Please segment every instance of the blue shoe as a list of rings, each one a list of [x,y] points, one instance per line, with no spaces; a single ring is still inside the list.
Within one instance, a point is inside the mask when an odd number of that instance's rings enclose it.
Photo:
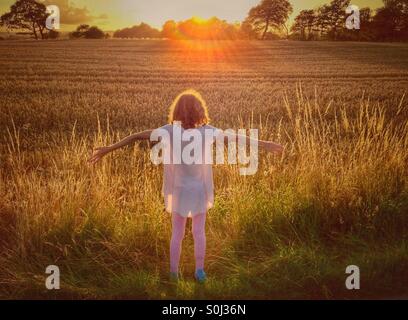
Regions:
[[[207,278],[206,274],[203,269],[198,269],[197,271],[196,269],[195,276],[196,280],[200,283],[204,283],[205,282]]]
[[[177,282],[179,280],[179,276],[178,273],[174,272],[170,272],[169,277],[170,281],[173,282]]]

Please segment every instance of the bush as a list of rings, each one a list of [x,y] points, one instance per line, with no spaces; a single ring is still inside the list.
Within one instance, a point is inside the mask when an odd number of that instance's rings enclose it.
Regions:
[[[85,25],[84,24],[77,27],[76,31],[70,33],[69,36],[72,39],[78,38],[95,39],[101,39],[106,38],[106,34],[100,29],[96,26],[93,26]]]
[[[101,39],[105,38],[105,34],[102,30],[95,26],[91,26],[84,34],[85,38],[90,39]]]
[[[141,23],[140,25],[136,25],[130,28],[126,28],[119,30],[116,31],[113,35],[113,37],[118,38],[140,38],[138,39],[147,38],[158,38],[162,37],[160,31],[152,27],[145,23]]]

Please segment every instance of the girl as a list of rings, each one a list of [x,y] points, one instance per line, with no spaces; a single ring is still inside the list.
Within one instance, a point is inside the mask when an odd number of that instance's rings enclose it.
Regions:
[[[206,246],[205,227],[206,213],[212,207],[214,200],[213,187],[212,166],[204,161],[196,161],[189,163],[183,160],[179,163],[173,163],[173,157],[177,156],[174,152],[183,153],[187,141],[181,141],[181,148],[175,147],[173,138],[178,129],[181,134],[202,135],[200,148],[205,149],[207,135],[204,132],[212,131],[214,136],[219,136],[222,131],[208,125],[209,121],[207,106],[200,94],[192,89],[182,93],[174,100],[169,113],[169,124],[160,128],[168,133],[170,143],[163,147],[171,151],[172,158],[170,162],[164,164],[163,192],[164,196],[166,211],[172,215],[172,234],[170,244],[170,279],[178,280],[178,272],[182,240],[184,236],[187,217],[192,217],[192,230],[194,242],[195,263],[196,267],[195,276],[196,280],[202,283],[207,279],[204,270],[204,261]],[[110,146],[96,148],[89,162],[94,164],[107,154],[122,147],[129,145],[138,140],[149,140],[154,130],[147,130],[139,133],[133,134]],[[258,146],[270,152],[282,153],[283,147],[273,142],[258,140]],[[247,143],[251,143],[252,137],[240,136]],[[231,137],[227,136],[224,140],[226,144]],[[205,152],[198,152],[203,155]],[[238,135],[233,138],[237,139]]]

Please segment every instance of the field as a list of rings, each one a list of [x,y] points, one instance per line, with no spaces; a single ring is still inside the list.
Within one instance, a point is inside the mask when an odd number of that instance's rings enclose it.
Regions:
[[[80,41],[0,41],[0,298],[126,298],[147,299],[234,298],[275,299],[393,298],[408,296],[408,104],[406,95],[408,87],[408,44],[303,42],[186,42],[106,40]],[[161,169],[149,161],[149,145],[143,144],[114,153],[93,168],[86,163],[93,147],[110,143],[133,132],[166,124],[168,106],[177,94],[187,88],[198,89],[207,101],[213,125],[222,128],[259,128],[261,139],[271,139],[286,145],[282,157],[261,153],[257,175],[245,177],[238,174],[238,166],[220,165],[215,167],[216,204],[208,214],[206,267],[210,280],[203,286],[193,282],[194,260],[190,225],[183,244],[182,263],[183,280],[176,285],[168,282],[168,251],[171,229],[169,216],[165,214],[161,192]],[[61,289],[49,291],[44,286],[47,265],[58,265],[61,271]],[[358,265],[361,272],[361,289],[349,291],[345,286],[347,265]]]

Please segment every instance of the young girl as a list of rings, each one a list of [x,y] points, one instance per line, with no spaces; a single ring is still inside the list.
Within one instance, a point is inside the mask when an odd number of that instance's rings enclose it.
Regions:
[[[181,134],[186,133],[192,136],[199,134],[202,138],[200,146],[204,151],[206,143],[206,132],[212,131],[214,136],[218,136],[222,131],[208,125],[209,121],[207,106],[200,94],[192,89],[180,94],[172,104],[169,114],[169,124],[160,128],[168,133],[170,142],[165,148],[170,148],[172,157],[170,163],[164,163],[163,191],[166,210],[172,217],[172,234],[170,244],[170,279],[178,280],[178,273],[182,242],[185,232],[186,219],[192,217],[192,230],[194,241],[195,264],[196,266],[195,277],[197,281],[203,282],[207,279],[204,270],[204,260],[206,247],[205,224],[207,211],[213,206],[214,199],[213,186],[212,166],[204,161],[196,161],[192,163],[187,163],[183,160],[179,163],[174,163],[173,158],[177,152],[182,153],[188,142],[182,140],[180,149],[174,146],[173,138],[177,128]],[[138,140],[149,140],[154,130],[147,130],[139,133],[133,134],[110,146],[96,148],[89,162],[94,164],[107,154],[122,147],[129,145]],[[283,147],[273,142],[258,140],[258,146],[270,152],[282,153]],[[240,136],[247,143],[251,143],[252,137]],[[229,136],[224,138],[226,145],[231,138]],[[203,150],[200,155],[206,154]],[[234,138],[238,138],[237,134]]]

